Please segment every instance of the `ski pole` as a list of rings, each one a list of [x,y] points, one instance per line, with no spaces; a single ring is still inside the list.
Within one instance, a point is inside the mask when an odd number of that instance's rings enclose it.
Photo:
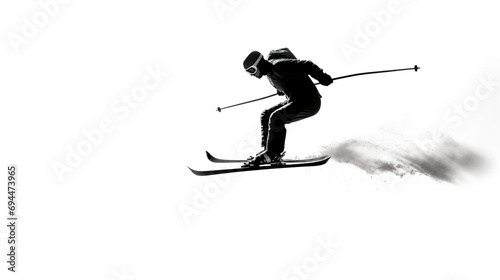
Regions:
[[[332,79],[333,81],[336,80],[350,77],[362,75],[373,74],[390,72],[403,71],[409,70],[413,70],[416,72],[421,68],[416,65],[414,67],[408,68],[397,69],[387,70],[375,71],[352,74],[344,76],[337,77]],[[316,84],[318,84],[317,82]]]
[[[277,93],[275,94],[269,95],[264,97],[248,101],[232,105],[224,107],[217,107],[217,111],[221,112],[221,111],[225,109],[242,105],[253,102],[261,100],[272,97],[273,96],[277,95]]]
[[[341,76],[333,78],[332,81],[351,77],[370,74],[384,73],[391,72],[402,71],[413,70],[416,72],[421,68],[416,65],[415,66],[410,68],[406,68],[387,70],[365,72]],[[224,107],[217,107],[217,111],[220,112],[225,109],[242,105],[258,101],[278,95],[277,93],[275,94],[269,95],[264,97],[244,102]],[[317,82],[319,83],[315,83],[315,85],[319,85],[321,83]]]

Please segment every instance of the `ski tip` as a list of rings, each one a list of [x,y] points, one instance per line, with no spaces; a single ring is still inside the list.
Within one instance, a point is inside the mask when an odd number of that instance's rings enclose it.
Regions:
[[[312,158],[313,160],[317,162],[322,161],[328,161],[331,157],[329,155],[325,155],[323,156],[319,156]]]
[[[323,156],[319,158],[318,158],[317,162],[323,164],[327,162],[328,162],[331,157],[329,156]]]
[[[187,168],[194,174],[198,176],[202,176],[204,175],[203,173],[193,169],[189,167]]]
[[[207,158],[211,160],[214,159],[213,155],[212,155],[207,151],[205,151],[206,153]]]

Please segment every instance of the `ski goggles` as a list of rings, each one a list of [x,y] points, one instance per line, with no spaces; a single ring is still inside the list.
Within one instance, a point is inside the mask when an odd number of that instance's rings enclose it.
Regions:
[[[264,55],[260,54],[256,61],[250,66],[244,70],[246,71],[250,74],[255,75],[258,71],[258,70],[257,66],[260,61],[263,57],[263,56]]]

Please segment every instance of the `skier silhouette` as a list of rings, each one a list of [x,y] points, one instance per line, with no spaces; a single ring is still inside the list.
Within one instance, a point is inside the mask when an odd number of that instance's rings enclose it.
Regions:
[[[333,81],[332,77],[326,73],[314,63],[308,60],[299,60],[286,48],[271,51],[267,61],[260,52],[256,51],[251,52],[243,62],[244,69],[253,76],[259,78],[266,76],[271,84],[277,91],[278,95],[285,95],[287,100],[263,111],[260,118],[261,122],[261,136],[263,151],[259,152],[255,157],[251,157],[245,165],[250,167],[257,166],[268,163],[273,164],[280,164],[284,154],[286,131],[285,125],[294,122],[299,121],[317,114],[321,106],[321,96],[312,80],[309,76],[313,77],[322,85],[326,86],[330,85]]]

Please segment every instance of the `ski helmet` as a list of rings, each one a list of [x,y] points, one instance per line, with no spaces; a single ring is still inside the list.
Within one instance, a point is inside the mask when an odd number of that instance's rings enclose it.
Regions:
[[[262,60],[263,56],[260,52],[256,51],[254,51],[249,54],[245,60],[244,59],[243,65],[246,71],[252,75],[254,75],[258,76],[259,72],[260,72],[257,66],[261,60]]]

